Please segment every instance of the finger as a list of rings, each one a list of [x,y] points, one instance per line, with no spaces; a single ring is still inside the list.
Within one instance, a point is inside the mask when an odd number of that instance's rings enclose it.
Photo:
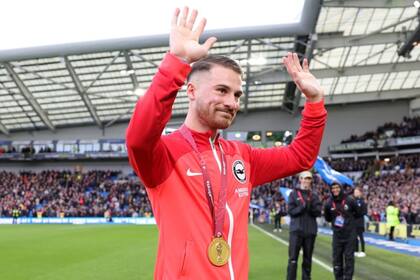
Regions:
[[[187,28],[191,30],[194,24],[197,17],[198,12],[196,11],[198,10],[194,9],[191,14],[186,25]]]
[[[203,32],[206,25],[206,19],[205,18],[201,19],[201,20],[196,28],[193,32],[193,33],[196,38],[199,38]]]
[[[283,58],[283,63],[284,67],[286,70],[286,71],[290,73],[289,70],[290,67],[288,57],[286,56],[284,57]]]
[[[309,74],[309,64],[307,59],[305,58],[303,62],[303,70],[304,72],[308,72]]]
[[[186,22],[188,14],[189,9],[188,7],[184,7],[183,9],[179,23],[179,26],[185,26],[186,24]]]
[[[214,44],[217,40],[217,38],[215,37],[211,37],[207,39],[203,45],[208,51]]]
[[[296,67],[297,71],[302,72],[300,71],[304,71],[303,70],[301,66],[299,58],[297,54],[298,53],[293,53],[293,58],[294,64]]]
[[[178,21],[178,15],[179,17],[180,9],[178,8],[176,8],[173,15],[171,22],[172,27],[173,26],[176,26]]]
[[[288,71],[291,76],[292,74],[292,73],[297,71],[296,66],[295,66],[292,53],[289,52],[286,59],[287,65],[286,63],[287,67],[287,71]]]
[[[284,56],[282,60],[283,64],[283,65],[286,70],[287,72],[288,70],[288,66],[289,68],[288,63],[288,61],[286,55],[285,58]]]

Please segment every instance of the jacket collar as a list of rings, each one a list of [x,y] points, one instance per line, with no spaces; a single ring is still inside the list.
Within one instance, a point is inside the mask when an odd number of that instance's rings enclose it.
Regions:
[[[181,126],[184,127],[188,129],[191,133],[198,146],[205,144],[204,145],[211,143],[208,141],[210,140],[213,134],[213,131],[209,130],[205,132],[199,132],[189,128],[189,127],[184,124]],[[217,131],[216,135],[215,136],[213,140],[212,138],[212,143],[216,145],[218,145],[219,140],[220,136],[220,131]]]

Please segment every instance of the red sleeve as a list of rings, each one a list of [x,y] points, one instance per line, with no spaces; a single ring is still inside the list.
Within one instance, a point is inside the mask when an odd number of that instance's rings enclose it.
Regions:
[[[297,173],[301,171],[311,169],[318,155],[323,133],[325,127],[327,116],[323,101],[316,103],[306,103],[304,111],[302,113],[302,119],[299,131],[297,135],[290,145],[286,147],[262,149],[251,148],[251,182],[253,186],[257,186],[267,182],[270,182],[276,179],[289,176]]]
[[[126,132],[126,142],[130,164],[139,176],[147,187],[155,187],[170,174],[171,168],[169,164],[167,150],[161,139],[162,132],[170,118],[174,101],[178,91],[184,83],[188,74],[191,69],[190,65],[183,62],[176,57],[168,53],[163,60],[149,88],[143,97],[140,98],[137,103]]]

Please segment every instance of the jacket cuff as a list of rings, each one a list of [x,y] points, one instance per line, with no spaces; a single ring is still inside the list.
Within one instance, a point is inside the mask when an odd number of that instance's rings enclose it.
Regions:
[[[320,101],[315,103],[306,102],[304,106],[304,109],[302,113],[303,114],[308,117],[319,117],[324,116],[327,112],[324,105],[324,99]]]
[[[170,73],[173,77],[177,84],[182,85],[183,85],[188,75],[191,71],[191,66],[187,63],[174,55],[168,52],[165,56],[159,68],[165,73]]]

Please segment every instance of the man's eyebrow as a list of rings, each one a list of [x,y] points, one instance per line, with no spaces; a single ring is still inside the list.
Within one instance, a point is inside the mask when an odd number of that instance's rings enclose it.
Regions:
[[[224,88],[230,90],[231,90],[231,87],[225,84],[218,84],[214,86],[217,87],[215,88],[220,87]],[[238,94],[243,95],[243,91],[241,90],[237,90],[239,91],[235,91],[235,94]]]

